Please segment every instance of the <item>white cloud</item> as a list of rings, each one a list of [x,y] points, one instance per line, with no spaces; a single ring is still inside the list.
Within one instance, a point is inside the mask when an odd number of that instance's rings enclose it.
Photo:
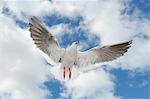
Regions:
[[[1,28],[0,33],[1,31],[0,38],[0,99],[42,99],[48,94],[50,94],[44,87],[43,83],[47,80],[46,76],[48,71],[47,72],[47,67],[46,67],[40,54],[38,54],[38,51],[34,48],[32,43],[30,39],[29,40],[25,34],[28,33],[27,30],[23,30],[18,27],[17,26],[12,19],[9,18],[1,14],[0,17],[0,22],[1,20],[0,26]]]
[[[119,97],[114,96],[113,91],[114,93],[114,85],[113,80],[114,82],[114,77],[102,69],[96,69],[98,70],[88,71],[90,72],[81,73],[77,78],[70,81],[65,84],[65,85],[68,89],[67,90],[68,94],[71,94],[71,98],[74,99],[80,99],[84,97],[88,97],[90,99],[119,99]],[[65,92],[64,95],[66,92],[65,90]]]
[[[29,21],[26,19],[28,19],[32,16],[40,16],[40,17],[52,14],[59,13],[62,15],[73,17],[77,15],[77,14],[76,10],[77,12],[78,7],[74,6],[75,5],[69,2],[55,1],[51,2],[48,0],[26,0],[28,1],[21,0],[9,1],[5,0],[7,1],[2,1],[2,4],[6,7],[10,8],[10,12],[17,16],[17,18],[21,19],[25,21]]]
[[[111,0],[83,1],[85,2],[75,1],[70,2],[68,1],[64,2],[58,1],[53,1],[52,3],[47,0],[39,0],[37,1],[2,1],[3,6],[8,7],[13,14],[17,16],[17,18],[24,20],[27,22],[30,17],[34,15],[40,17],[52,14],[57,12],[63,16],[74,17],[78,15],[83,16],[84,20],[83,24],[89,29],[89,32],[96,34],[100,37],[102,45],[106,44],[110,44],[117,43],[133,39],[134,41],[128,53],[124,56],[113,62],[110,62],[110,67],[115,68],[122,67],[120,68],[133,70],[138,69],[147,69],[150,63],[149,61],[150,55],[150,37],[149,20],[142,20],[138,19],[139,13],[134,13],[134,19],[127,15],[122,15],[120,12],[126,7],[121,0]],[[20,99],[43,99],[45,95],[47,95],[49,91],[39,88],[46,79],[46,75],[49,75],[48,70],[44,64],[41,57],[39,53],[29,38],[29,31],[20,29],[12,20],[3,15],[0,15],[0,27],[4,29],[0,31],[0,68],[0,98],[5,99],[9,98]],[[104,99],[117,99],[121,97],[114,96],[114,78],[107,72],[101,69],[97,70],[90,71],[86,73],[81,73],[77,78],[70,81],[65,84],[66,88],[65,92],[61,94],[65,94],[71,95],[72,99],[76,99],[84,96],[88,96],[89,98]],[[55,35],[59,35],[64,29],[68,29],[67,25],[61,24],[50,28],[52,32],[56,32]],[[144,39],[138,34],[144,35],[148,37],[148,39]]]

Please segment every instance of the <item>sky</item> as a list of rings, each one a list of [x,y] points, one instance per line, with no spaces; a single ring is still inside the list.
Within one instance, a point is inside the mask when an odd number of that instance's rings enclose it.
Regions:
[[[150,0],[76,0],[9,0],[1,0],[0,3],[0,99],[149,99],[150,97],[150,49]],[[72,42],[79,41],[80,46],[77,50],[84,51],[97,46],[101,46],[124,42],[126,41],[133,40],[131,47],[125,55],[111,62],[107,62],[98,64],[89,69],[82,70],[78,69],[76,70],[77,74],[72,80],[63,81],[57,76],[59,67],[55,64],[35,46],[30,36],[28,24],[32,16],[36,16],[42,21],[45,26],[56,38],[61,47],[66,48],[71,45]]]

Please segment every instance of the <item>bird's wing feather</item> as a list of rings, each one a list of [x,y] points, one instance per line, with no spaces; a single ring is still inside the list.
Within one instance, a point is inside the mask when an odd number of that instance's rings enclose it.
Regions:
[[[89,51],[81,52],[78,53],[77,64],[79,67],[82,67],[90,65],[97,63],[111,61],[123,55],[124,55],[125,52],[127,52],[128,48],[132,46],[129,45],[132,43],[132,40],[130,41],[118,44],[108,46],[104,46],[100,48],[95,48]]]
[[[31,23],[29,23],[29,29],[31,33],[31,36],[34,41],[34,42],[39,49],[41,50],[50,57],[53,61],[58,62],[59,62],[60,59],[65,51],[65,49],[60,47],[56,40],[55,41],[54,37],[43,25],[34,15],[31,19]]]

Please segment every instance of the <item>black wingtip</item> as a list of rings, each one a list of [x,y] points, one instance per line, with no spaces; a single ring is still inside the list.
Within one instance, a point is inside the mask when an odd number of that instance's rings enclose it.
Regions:
[[[37,20],[39,19],[35,16],[32,16],[31,19],[31,21]]]
[[[127,50],[130,48],[133,41],[134,40],[131,40],[127,42],[128,44],[127,48],[126,46]],[[126,50],[126,52],[127,52],[127,51]]]
[[[33,27],[33,24],[29,22],[28,25],[30,31],[31,27]]]
[[[132,44],[133,40],[130,40],[129,43]]]
[[[28,24],[31,28],[32,24],[31,23]]]
[[[35,20],[33,19],[37,17],[33,16],[32,15],[31,20]]]
[[[133,41],[134,40],[131,40],[127,42],[130,47],[131,47],[131,45]]]

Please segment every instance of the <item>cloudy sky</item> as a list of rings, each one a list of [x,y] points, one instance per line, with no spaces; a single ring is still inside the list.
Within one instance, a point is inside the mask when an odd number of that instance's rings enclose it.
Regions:
[[[146,99],[150,98],[150,58],[150,0],[25,0],[1,0],[0,3],[0,99]],[[72,42],[76,41],[80,42],[79,50],[83,51],[89,49],[98,45],[103,46],[127,41],[132,39],[133,41],[132,47],[129,50],[125,55],[112,62],[99,64],[93,68],[86,70],[79,70],[78,76],[69,81],[62,81],[57,78],[57,66],[52,66],[48,58],[38,49],[36,47],[30,36],[28,24],[32,16],[38,17],[52,34],[55,36],[61,47],[67,48]]]

